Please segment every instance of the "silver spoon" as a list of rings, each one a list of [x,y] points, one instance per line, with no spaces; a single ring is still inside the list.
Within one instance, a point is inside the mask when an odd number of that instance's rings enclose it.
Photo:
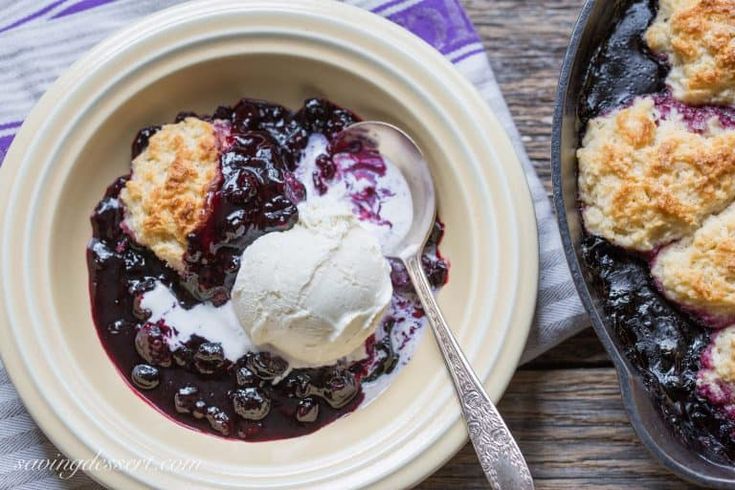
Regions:
[[[497,489],[528,490],[534,488],[533,480],[524,458],[511,433],[474,372],[442,315],[421,265],[421,253],[435,221],[436,207],[433,179],[420,150],[410,137],[399,129],[387,123],[366,121],[349,126],[338,137],[337,146],[345,148],[357,144],[366,149],[377,151],[391,161],[401,172],[408,184],[412,197],[414,216],[410,229],[401,240],[383,250],[385,255],[401,259],[405,265],[426,314],[451,375],[468,429],[469,435],[483,470],[492,488]]]

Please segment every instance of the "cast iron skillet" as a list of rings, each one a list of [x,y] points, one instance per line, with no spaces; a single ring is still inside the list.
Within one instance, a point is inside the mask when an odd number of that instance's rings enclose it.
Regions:
[[[552,153],[553,186],[555,203],[562,239],[573,278],[582,301],[592,320],[594,329],[617,368],[624,403],[634,429],[647,448],[669,469],[686,480],[712,488],[735,488],[735,467],[717,464],[706,459],[674,435],[658,410],[653,397],[648,392],[640,375],[623,353],[623,347],[616,336],[609,318],[605,315],[601,306],[603,299],[593,286],[591,272],[585,269],[581,254],[583,231],[577,204],[577,162],[575,154],[578,146],[581,124],[578,113],[585,76],[595,51],[608,37],[613,27],[632,0],[587,0],[576,25],[565,57],[561,74],[554,123]]]

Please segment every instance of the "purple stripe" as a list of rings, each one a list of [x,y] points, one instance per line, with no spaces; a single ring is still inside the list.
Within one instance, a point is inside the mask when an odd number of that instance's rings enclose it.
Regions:
[[[15,136],[16,135],[8,135],[6,136],[0,137],[0,165],[2,165],[3,160],[4,160],[8,150]]]
[[[375,8],[376,9],[372,9],[372,12],[378,14],[381,12],[406,0],[392,0],[387,3]]]
[[[14,128],[20,127],[22,125],[23,121],[14,121],[12,122],[4,123],[0,124],[0,130],[4,130]]]
[[[0,33],[7,31],[20,26],[29,22],[47,13],[56,7],[64,3],[67,0],[58,0],[29,15],[16,21],[11,24],[4,27],[0,28]]]
[[[52,19],[63,17],[74,14],[107,4],[112,2],[116,0],[81,0],[58,13],[53,16]]]
[[[463,54],[455,59],[452,60],[452,63],[458,63],[463,60],[471,56],[483,53],[485,52],[485,48],[477,48],[479,49],[471,50],[468,52]]]
[[[417,35],[425,41],[444,54],[449,54],[470,44],[480,42],[479,37],[461,5],[457,0],[424,0],[418,3],[389,16],[387,18]]]

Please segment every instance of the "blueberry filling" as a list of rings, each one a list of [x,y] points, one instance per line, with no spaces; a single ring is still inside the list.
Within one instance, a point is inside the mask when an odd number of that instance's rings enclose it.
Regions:
[[[231,107],[220,107],[210,116],[182,113],[177,120],[198,116],[222,129],[224,145],[220,156],[221,182],[212,195],[212,210],[205,226],[189,237],[185,274],[179,275],[149,250],[137,244],[121,226],[124,216],[118,195],[129,177],[120,177],[108,189],[91,216],[93,235],[87,250],[93,316],[101,342],[122,375],[144,399],[176,421],[203,432],[223,437],[256,441],[279,439],[307,434],[356,409],[365,397],[363,384],[395,371],[399,352],[407,338],[395,335],[395,325],[411,324],[410,333],[421,328],[423,315],[401,264],[393,263],[394,298],[392,308],[375,335],[366,342],[367,359],[316,368],[290,369],[286,360],[267,352],[250,352],[235,360],[227,359],[222,345],[196,335],[174,348],[167,341],[173,333],[165,322],[151,322],[151,312],[142,306],[142,297],[161,283],[171,290],[182,307],[190,308],[207,301],[219,306],[227,301],[239,267],[239,259],[244,249],[263,234],[289,229],[298,219],[297,203],[305,198],[304,186],[293,176],[311,134],[321,133],[331,142],[318,166],[324,187],[334,184],[331,141],[340,130],[359,119],[353,113],[321,99],[309,99],[297,113],[264,101],[244,99]],[[426,248],[423,263],[433,287],[439,288],[448,280],[448,265],[437,249],[444,229],[438,221]],[[141,130],[132,144],[133,158],[141,153],[160,127],[151,127]]]
[[[703,355],[710,341],[710,328],[662,296],[650,275],[648,258],[621,249],[598,237],[585,236],[581,247],[583,259],[594,289],[603,300],[601,305],[615,336],[625,355],[639,373],[671,431],[688,445],[714,461],[731,464],[735,459],[735,421],[704,398],[697,388],[696,382]],[[708,120],[716,115],[724,128],[735,128],[735,113],[732,108],[707,106],[692,108],[674,100],[665,84],[669,67],[666,62],[653,55],[646,46],[642,35],[655,17],[657,1],[652,0],[633,0],[614,5],[619,21],[595,53],[586,77],[578,112],[582,134],[589,120],[630,104],[636,96],[652,94],[662,118],[666,119],[675,111],[692,132],[705,132]]]

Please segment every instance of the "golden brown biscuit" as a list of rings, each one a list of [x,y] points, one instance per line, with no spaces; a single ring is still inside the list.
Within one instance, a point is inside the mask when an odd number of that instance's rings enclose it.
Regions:
[[[191,117],[176,124],[165,125],[150,138],[148,146],[132,163],[132,175],[119,195],[125,207],[125,225],[138,243],[147,247],[174,269],[180,271],[184,269],[183,257],[187,249],[187,236],[202,225],[208,214],[208,194],[220,177],[217,143],[214,127],[210,123]]]
[[[684,122],[677,118],[674,111],[667,120],[661,120],[653,100],[649,97],[637,99],[631,107],[590,121],[581,147],[577,152],[579,163],[579,189],[585,226],[590,233],[603,237],[620,246],[639,251],[649,251],[694,232],[706,217],[723,209],[735,199],[735,131],[726,131],[713,124],[711,130],[705,135],[690,132]]]
[[[660,0],[658,16],[645,35],[648,45],[654,52],[667,55],[672,66],[667,81],[672,88],[675,98],[691,104],[735,104],[735,0]]]
[[[707,385],[710,389],[716,391],[711,395],[725,395],[721,393],[717,393],[721,382],[731,384],[735,383],[735,327],[729,327],[721,330],[714,335],[704,361],[702,369],[699,374],[697,381],[698,386]]]
[[[735,316],[735,203],[718,215],[709,217],[693,235],[663,249],[657,256],[652,268],[652,273],[667,297],[714,320],[718,318],[730,318]]]

